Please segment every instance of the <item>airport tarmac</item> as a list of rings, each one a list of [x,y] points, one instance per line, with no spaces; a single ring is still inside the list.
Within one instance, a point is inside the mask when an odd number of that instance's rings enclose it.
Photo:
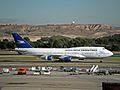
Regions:
[[[100,68],[120,68],[120,61],[114,61],[110,62],[108,61],[104,61],[101,63],[98,61],[88,61],[90,60],[86,61],[77,61],[65,62],[61,62],[47,61],[43,60],[45,61],[33,60],[28,60],[30,61],[26,60],[0,60],[0,67],[4,67],[8,68],[13,67],[24,67],[39,66],[50,66],[54,67],[67,66],[77,66],[81,68],[89,68],[93,65],[99,65]]]
[[[20,66],[24,67],[29,66],[27,67],[32,66],[74,66],[87,67],[91,67],[93,64],[98,65],[101,67],[105,67],[109,68],[113,67],[116,68],[120,68],[120,58],[116,58],[112,57],[103,59],[93,59],[77,60],[73,60],[70,62],[59,62],[51,61],[43,60],[37,57],[32,56],[18,55],[0,55],[0,67],[10,67],[10,66],[14,67],[18,66],[16,67]],[[100,61],[102,60],[103,62],[101,63]]]
[[[11,75],[3,74],[5,75],[0,75],[0,90],[102,90],[102,82],[107,82],[112,81],[112,82],[116,81],[120,82],[120,75],[99,75],[101,76],[93,75],[69,75],[68,72],[57,73],[55,72],[56,73],[53,72],[52,74],[48,76],[42,75]]]

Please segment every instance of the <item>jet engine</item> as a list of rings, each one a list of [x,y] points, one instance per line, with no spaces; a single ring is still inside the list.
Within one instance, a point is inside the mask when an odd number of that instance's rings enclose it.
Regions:
[[[41,58],[46,60],[51,61],[53,60],[53,56],[49,55],[50,56],[41,56]]]
[[[58,58],[61,60],[59,61],[69,62],[73,59],[72,58],[71,56],[62,56]]]

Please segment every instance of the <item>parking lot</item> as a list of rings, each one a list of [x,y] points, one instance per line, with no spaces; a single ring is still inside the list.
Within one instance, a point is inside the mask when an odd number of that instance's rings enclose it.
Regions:
[[[10,75],[6,73],[7,74],[1,74],[0,77],[0,86],[1,90],[62,90],[60,89],[65,90],[101,90],[102,86],[102,82],[116,81],[120,81],[120,75],[98,75],[100,76],[96,75],[69,75],[69,72],[52,72],[51,75]]]
[[[120,63],[118,59],[114,58],[110,58],[110,61],[105,59],[101,64],[98,60],[92,61],[75,61],[66,63],[62,62],[52,62],[36,60],[22,60],[23,56],[13,56],[16,58],[6,58],[6,56],[2,56],[1,60],[0,61],[0,71],[4,69],[4,71],[0,72],[0,89],[3,90],[62,90],[102,90],[102,82],[112,82],[116,81],[120,82],[120,74],[118,73],[120,69]],[[52,69],[47,72],[44,72],[45,68],[47,68],[48,67]],[[19,71],[25,73],[23,74],[18,73]],[[113,74],[108,73],[108,71],[111,71]],[[20,58],[20,60],[17,60],[15,59]],[[25,71],[26,73],[23,72]],[[98,68],[97,66],[98,64]],[[25,69],[26,67],[26,71]]]
[[[1,74],[0,75],[0,89],[3,90],[62,90],[60,89],[65,90],[101,90],[102,88],[102,82],[113,82],[120,81],[120,74],[107,75],[101,74],[103,75],[98,75],[94,73],[90,74],[86,73],[80,73],[73,71],[75,70],[82,69],[78,67],[58,67],[60,68],[52,67],[39,67],[39,70],[43,72],[42,73],[36,73],[36,69],[38,71],[38,67],[27,67],[28,71],[24,74],[18,74],[18,69],[19,71],[20,67],[17,68],[11,68],[9,72],[8,73],[5,67],[4,69],[5,71]],[[50,72],[51,73],[43,73],[44,70],[48,70],[49,68]],[[92,68],[91,66],[90,70]],[[85,71],[85,68],[84,69]]]

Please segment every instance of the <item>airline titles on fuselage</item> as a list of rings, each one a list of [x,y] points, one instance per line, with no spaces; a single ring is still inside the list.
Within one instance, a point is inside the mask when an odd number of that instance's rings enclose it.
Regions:
[[[97,49],[66,49],[68,50],[64,50],[67,51],[97,51]]]

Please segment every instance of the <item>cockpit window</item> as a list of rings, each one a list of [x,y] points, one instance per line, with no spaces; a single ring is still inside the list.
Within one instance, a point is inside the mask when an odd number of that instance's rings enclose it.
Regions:
[[[105,50],[104,46],[103,49],[104,50]]]

